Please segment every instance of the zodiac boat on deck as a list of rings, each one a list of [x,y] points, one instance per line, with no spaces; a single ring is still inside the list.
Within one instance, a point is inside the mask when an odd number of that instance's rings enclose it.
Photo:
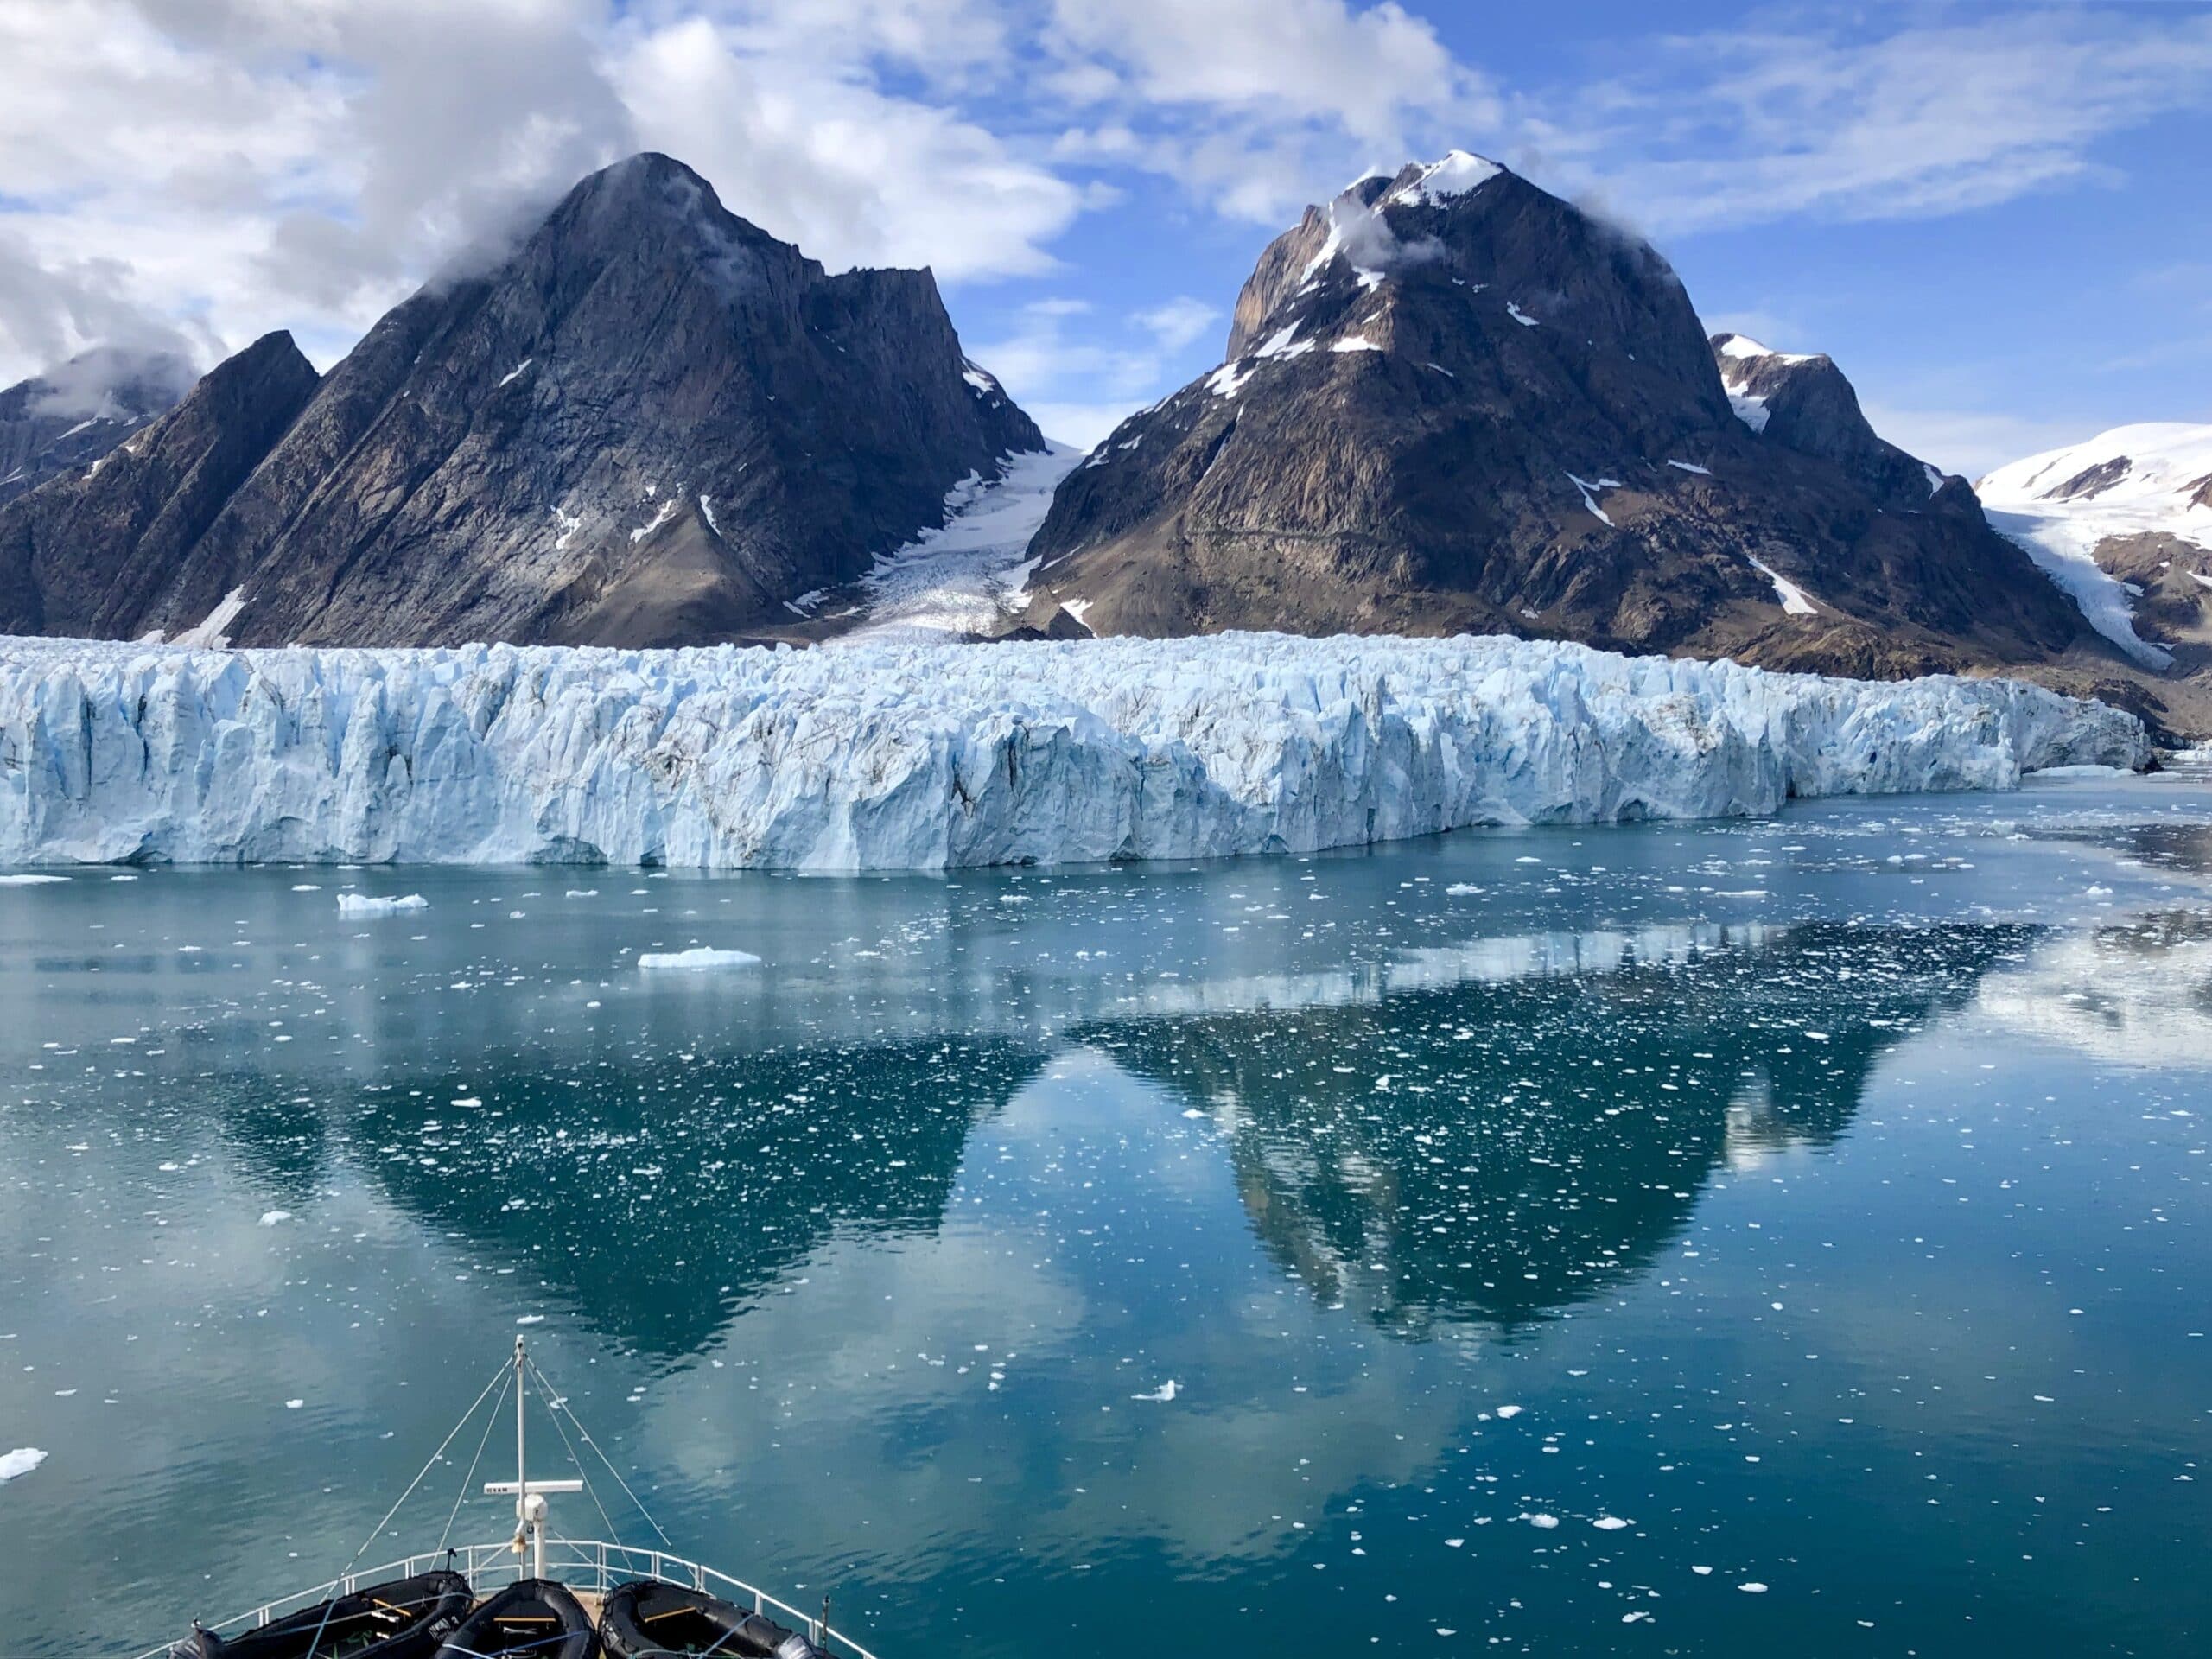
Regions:
[[[378,1567],[357,1570],[365,1543],[339,1577],[211,1626],[194,1622],[187,1637],[139,1656],[143,1659],[876,1659],[867,1649],[830,1626],[827,1599],[816,1618],[750,1585],[663,1549],[556,1536],[549,1529],[548,1496],[590,1491],[587,1478],[537,1479],[526,1476],[524,1399],[533,1382],[557,1430],[566,1415],[575,1430],[560,1432],[581,1472],[580,1445],[607,1459],[517,1338],[513,1353],[372,1534],[375,1541],[498,1388],[494,1420],[508,1389],[515,1394],[516,1479],[485,1483],[486,1494],[514,1497],[516,1528],[511,1539],[454,1546],[442,1537],[433,1549]],[[669,1541],[610,1463],[613,1482],[664,1545]],[[464,1496],[476,1470],[473,1461],[463,1481]]]

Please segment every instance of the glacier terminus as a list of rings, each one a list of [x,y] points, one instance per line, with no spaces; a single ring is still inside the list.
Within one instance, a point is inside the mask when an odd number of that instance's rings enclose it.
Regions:
[[[1495,637],[1311,639],[1247,633],[1187,639],[857,645],[834,652],[723,646],[658,651],[541,646],[218,651],[54,639],[0,639],[0,866],[165,862],[601,863],[709,869],[888,870],[1308,852],[1479,827],[1770,814],[1789,798],[2012,787],[2026,772],[2082,763],[2138,768],[2152,753],[2143,726],[2127,712],[2009,680],[1945,677],[1872,683]]]

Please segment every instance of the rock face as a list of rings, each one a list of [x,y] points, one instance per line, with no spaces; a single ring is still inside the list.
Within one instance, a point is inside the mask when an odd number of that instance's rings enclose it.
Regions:
[[[1420,633],[1488,630],[1875,677],[2048,659],[2082,645],[2102,650],[2074,607],[1987,524],[1964,480],[1945,480],[1871,433],[1848,385],[1826,359],[1781,359],[1722,336],[1715,351],[1674,271],[1648,245],[1480,158],[1459,155],[1359,182],[1270,245],[1238,299],[1224,366],[1123,423],[1064,482],[1035,542],[1037,609],[1072,608],[1094,632],[1164,635],[1236,627]]]
[[[2025,770],[2072,763],[2140,764],[2148,748],[2133,715],[2007,680],[1930,679],[1878,685],[1500,639],[1314,640],[1232,634],[1211,639],[652,652],[474,646],[454,651],[214,651],[70,641],[0,641],[0,866],[80,861],[573,862],[857,869],[1215,856],[1361,844],[1485,823],[1576,823],[1769,813],[1793,797],[2012,785]]]
[[[196,628],[216,613],[236,643],[401,644],[497,640],[651,645],[725,639],[772,617],[802,592],[859,576],[871,559],[941,521],[946,492],[970,474],[995,474],[1008,454],[1043,448],[1035,426],[963,355],[928,271],[857,270],[836,276],[724,209],[703,180],[670,158],[646,154],[586,178],[516,247],[486,268],[449,274],[395,308],[281,421],[276,386],[224,436],[225,453],[260,449],[209,515],[155,510],[143,545],[89,495],[37,492],[0,514],[0,548],[24,536],[10,514],[33,518],[32,599],[19,595],[0,625],[124,637]],[[55,573],[75,564],[66,603],[48,590]],[[135,573],[128,587],[100,585],[109,569]]]
[[[74,357],[59,369],[0,391],[0,505],[56,476],[88,466],[181,401],[196,377],[190,365],[175,354],[99,348]]]
[[[143,632],[143,620],[172,594],[178,574],[255,468],[315,392],[318,376],[286,334],[262,338],[208,373],[175,410],[117,447],[84,472],[65,474],[0,509],[0,632],[117,638]]]

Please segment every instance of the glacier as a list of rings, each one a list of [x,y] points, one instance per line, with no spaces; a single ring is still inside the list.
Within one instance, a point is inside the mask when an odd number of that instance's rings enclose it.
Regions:
[[[2150,752],[2141,723],[2122,711],[2004,679],[1861,683],[1485,636],[1434,639],[1230,634],[1173,640],[861,645],[834,652],[724,646],[653,652],[556,647],[219,650],[49,639],[0,639],[0,867],[132,862],[575,863],[849,871],[1303,852],[1484,826],[1766,815],[1790,798],[2014,786],[2025,772],[2067,764],[2143,765]]]

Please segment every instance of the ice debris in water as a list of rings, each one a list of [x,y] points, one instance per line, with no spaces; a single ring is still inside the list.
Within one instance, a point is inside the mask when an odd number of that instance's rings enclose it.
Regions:
[[[73,861],[582,863],[838,870],[1216,856],[1366,844],[1467,827],[1731,817],[1771,812],[1793,798],[2016,785],[2024,771],[2088,762],[2135,766],[2150,753],[2140,721],[2120,710],[2003,679],[1861,683],[1494,637],[1303,639],[1235,633],[1198,639],[857,646],[833,653],[721,646],[656,652],[553,647],[202,652],[152,645],[9,639],[0,652],[0,867]]]
[[[68,880],[67,877],[47,874],[0,874],[0,887],[25,887],[60,883]]]
[[[641,969],[702,970],[758,965],[762,958],[743,950],[696,947],[678,951],[640,953],[636,962]]]
[[[1153,1390],[1133,1395],[1134,1400],[1149,1402],[1167,1402],[1176,1399],[1179,1390],[1179,1382],[1172,1379]]]
[[[44,1450],[34,1447],[19,1447],[0,1454],[0,1483],[10,1481],[26,1474],[38,1467],[49,1455]]]
[[[264,1228],[272,1227],[292,1218],[292,1211],[282,1209],[272,1209],[261,1213],[258,1224]]]
[[[420,893],[395,897],[374,897],[353,893],[340,893],[337,901],[340,916],[361,917],[385,915],[427,909],[427,901]]]

